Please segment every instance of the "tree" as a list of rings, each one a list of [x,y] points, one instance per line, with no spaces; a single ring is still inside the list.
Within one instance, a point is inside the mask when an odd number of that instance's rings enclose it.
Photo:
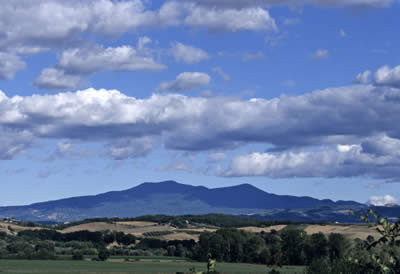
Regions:
[[[305,262],[304,246],[306,235],[305,231],[296,229],[287,229],[281,233],[282,244],[282,248],[284,255],[285,260],[284,264],[295,265],[303,265]]]
[[[98,254],[98,259],[101,261],[105,261],[109,258],[111,254],[110,253],[107,249],[101,249]]]
[[[35,246],[36,256],[37,258],[42,259],[51,259],[55,258],[55,246],[53,242],[47,241],[41,241]]]
[[[325,258],[328,254],[328,241],[326,237],[323,233],[317,233],[310,236],[309,236],[306,242],[305,246],[305,250],[307,257],[307,258],[308,263],[312,263],[310,262],[316,259]]]
[[[344,238],[344,236],[338,233],[331,233],[328,238],[329,248],[329,256],[331,261],[335,261],[334,260],[343,258],[346,252],[350,245],[348,241]]]
[[[176,251],[176,247],[173,245],[169,245],[167,248],[167,252],[168,256],[175,256]]]
[[[75,251],[77,250],[74,250],[72,255],[72,259],[75,260],[82,260],[84,259],[83,252],[79,250]]]

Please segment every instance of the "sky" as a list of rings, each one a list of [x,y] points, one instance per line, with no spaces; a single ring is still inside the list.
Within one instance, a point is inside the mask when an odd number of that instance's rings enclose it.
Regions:
[[[247,183],[271,193],[364,202],[376,204],[395,203],[400,199],[400,40],[400,2],[396,0],[116,0],[63,1],[59,0],[3,0],[0,9],[0,187],[0,205],[18,205],[129,188],[144,182],[175,180],[181,183],[215,188]]]

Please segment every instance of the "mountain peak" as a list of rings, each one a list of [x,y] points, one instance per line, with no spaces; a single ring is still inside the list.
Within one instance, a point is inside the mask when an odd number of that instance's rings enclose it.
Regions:
[[[0,208],[0,216],[15,216],[20,219],[33,220],[46,220],[57,214],[57,221],[67,221],[97,217],[133,217],[143,215],[161,214],[174,215],[214,213],[239,214],[246,212],[258,212],[273,209],[300,209],[327,206],[339,206],[335,202],[328,200],[320,200],[309,197],[300,197],[270,194],[250,184],[241,184],[229,187],[209,188],[184,184],[171,180],[159,182],[150,182],[143,183],[127,190],[113,191],[92,196],[76,197],[18,207],[6,207]],[[347,206],[350,204],[342,201],[340,205]]]

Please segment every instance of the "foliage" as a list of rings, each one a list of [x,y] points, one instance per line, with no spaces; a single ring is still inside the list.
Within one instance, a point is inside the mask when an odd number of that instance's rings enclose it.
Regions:
[[[75,260],[83,260],[84,258],[83,252],[79,250],[75,251],[74,251],[72,255],[72,259]]]
[[[352,248],[349,247],[343,236],[335,234],[329,235],[329,241],[331,244],[329,255],[329,261],[325,259],[319,259],[312,261],[306,273],[321,273],[322,269],[326,274],[347,273],[363,274],[376,273],[386,273],[391,274],[400,273],[400,222],[394,223],[390,223],[387,219],[380,216],[374,211],[370,209],[367,214],[360,216],[361,219],[375,228],[381,236],[377,241],[371,235],[364,241],[356,239]]]
[[[106,249],[101,249],[98,254],[98,259],[101,261],[105,261],[111,256],[110,252]]]

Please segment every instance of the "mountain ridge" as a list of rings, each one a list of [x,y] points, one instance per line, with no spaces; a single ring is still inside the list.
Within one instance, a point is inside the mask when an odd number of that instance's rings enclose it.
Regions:
[[[107,192],[94,195],[79,196],[30,204],[23,206],[0,207],[0,217],[12,217],[6,214],[22,219],[39,220],[46,220],[50,219],[64,221],[76,220],[81,218],[102,217],[133,217],[148,214],[170,214],[174,215],[187,214],[219,213],[236,214],[261,214],[264,210],[283,209],[287,210],[320,207],[335,207],[340,206],[357,207],[365,205],[352,201],[341,201],[335,202],[329,199],[321,200],[306,196],[301,197],[268,193],[250,184],[242,184],[233,186],[214,188],[208,188],[204,186],[195,186],[183,184],[170,180],[156,183],[152,182],[146,182],[125,190]]]

